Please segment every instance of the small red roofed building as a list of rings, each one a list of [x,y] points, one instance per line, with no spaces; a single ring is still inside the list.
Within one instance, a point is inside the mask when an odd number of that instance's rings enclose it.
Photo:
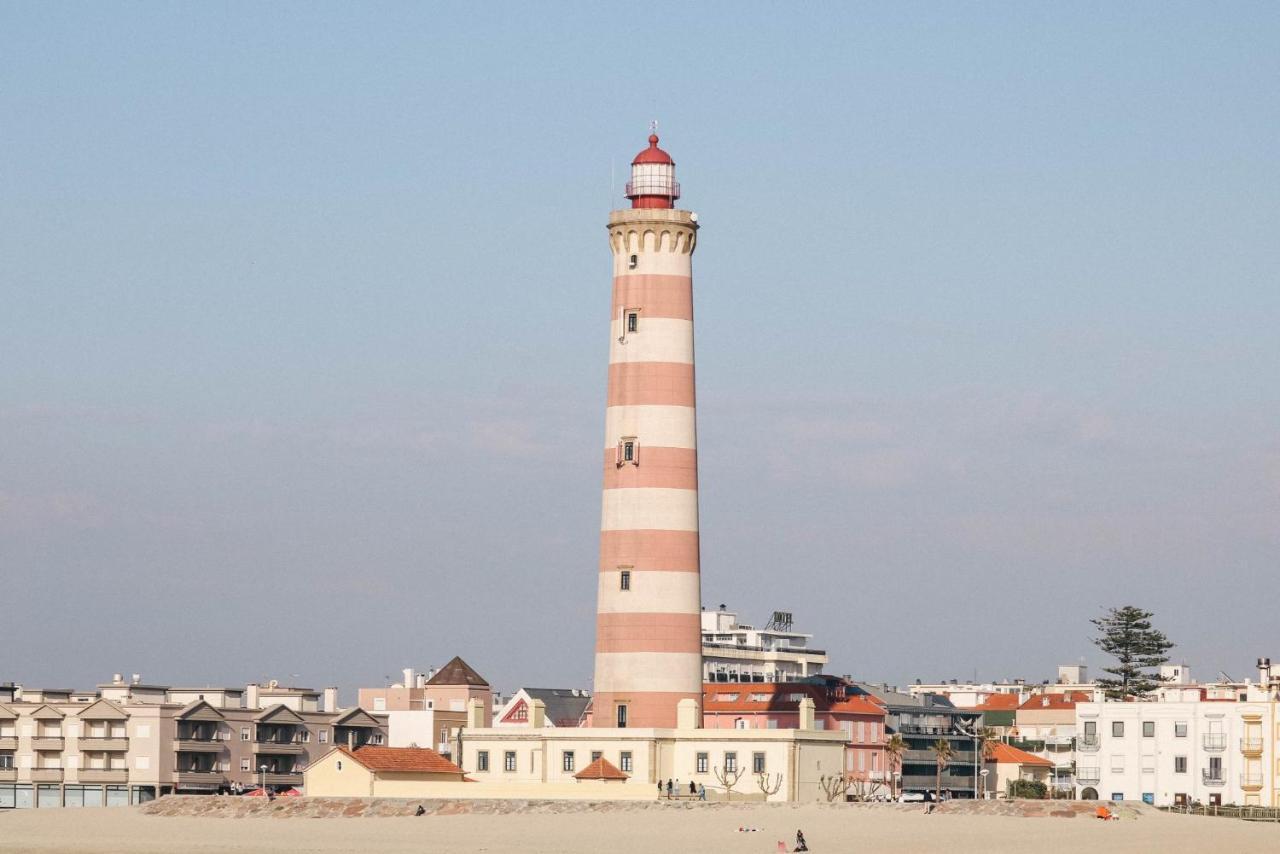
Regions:
[[[1021,702],[1021,698],[1014,694],[991,694],[982,702],[974,706],[970,707],[973,711],[982,713],[984,726],[992,729],[999,735],[1003,736],[1008,734],[1015,724],[1016,712]]]
[[[522,688],[517,690],[503,706],[493,714],[493,727],[529,726],[535,701],[542,702],[544,715],[543,726],[552,727],[578,727],[587,725],[591,703],[590,691],[577,689]]]
[[[1075,692],[1035,694],[1018,706],[1015,716],[1015,724],[1008,733],[1020,748],[1050,762],[1053,768],[1049,782],[1051,786],[1065,790],[1072,789],[1072,767],[1077,747],[1076,716],[1076,703],[1091,702],[1091,692]]]
[[[985,769],[989,772],[986,778],[986,791],[994,794],[998,797],[1008,797],[1012,783],[1019,780],[1044,783],[1048,787],[1054,764],[1048,760],[1002,742],[990,742],[987,747]]]
[[[576,780],[581,781],[624,782],[629,779],[629,775],[623,772],[602,756],[600,756],[591,762],[579,772],[574,775]]]
[[[418,797],[423,783],[465,783],[463,770],[434,750],[422,748],[365,747],[353,751],[343,747],[334,748],[309,767],[304,774],[304,790],[308,796],[341,797]]]
[[[778,683],[708,683],[704,685],[703,726],[708,729],[788,729],[800,726],[800,701],[806,697],[814,701],[814,727],[820,730],[843,731],[846,737],[845,772],[868,795],[879,794],[878,787],[886,787],[892,782],[884,749],[886,711],[875,699],[841,680],[826,677],[824,682],[813,681]]]

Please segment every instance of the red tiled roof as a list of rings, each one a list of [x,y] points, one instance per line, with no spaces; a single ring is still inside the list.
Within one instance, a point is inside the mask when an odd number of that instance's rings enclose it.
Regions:
[[[630,777],[602,757],[599,757],[573,776],[578,780],[614,780],[625,781]]]
[[[1073,710],[1077,702],[1089,702],[1091,698],[1087,692],[1069,692],[1064,694],[1059,693],[1034,695],[1018,706],[1019,710],[1033,711],[1040,710]]]
[[[1018,694],[993,693],[989,695],[985,701],[969,708],[974,710],[985,711],[1012,711],[1018,708],[1019,704]]]
[[[987,746],[987,761],[999,763],[1007,763],[1048,767],[1053,767],[1053,763],[1046,759],[1041,758],[1015,747],[1001,742],[990,742]]]
[[[869,695],[848,695],[842,698],[836,696],[821,685],[802,683],[709,683],[704,685],[704,712],[794,712],[798,710],[799,700],[790,698],[799,693],[814,700],[816,712],[856,714],[883,717],[886,711]]]
[[[340,747],[339,750],[370,770],[394,772],[421,772],[463,774],[462,769],[433,750],[421,748],[402,748],[363,746],[354,751]]]

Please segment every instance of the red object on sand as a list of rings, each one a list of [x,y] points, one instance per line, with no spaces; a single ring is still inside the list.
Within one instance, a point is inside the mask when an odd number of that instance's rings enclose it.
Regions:
[[[278,797],[299,797],[303,794],[295,788],[291,788],[278,793]]]

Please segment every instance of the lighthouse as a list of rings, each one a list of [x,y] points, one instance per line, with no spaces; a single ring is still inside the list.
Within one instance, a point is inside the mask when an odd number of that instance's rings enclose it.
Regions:
[[[672,157],[659,147],[656,133],[632,163],[626,195],[631,207],[610,212],[608,229],[613,265],[612,303],[603,461],[603,487],[592,725],[598,727],[667,728],[677,726],[677,703],[688,698],[702,706],[699,545],[693,311],[691,262],[698,230],[696,214],[674,207],[681,194]]]

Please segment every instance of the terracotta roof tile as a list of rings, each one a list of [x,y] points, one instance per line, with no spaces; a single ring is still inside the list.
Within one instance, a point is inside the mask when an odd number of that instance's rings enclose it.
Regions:
[[[617,768],[601,756],[573,776],[579,780],[628,780],[629,776]]]
[[[824,686],[808,683],[706,683],[704,687],[704,712],[796,712],[800,701],[792,695],[803,695],[814,700],[816,712],[858,714],[884,717],[885,709],[870,695],[849,694],[842,698],[832,695]]]
[[[448,773],[462,775],[463,771],[456,765],[433,750],[421,748],[401,748],[365,746],[353,751],[340,747],[339,750],[370,770],[376,771]]]
[[[1053,767],[1053,763],[1047,760],[1002,742],[990,742],[987,747],[987,761],[999,763],[1007,763],[1047,767]]]
[[[1047,710],[1065,710],[1074,709],[1077,702],[1090,702],[1090,694],[1083,692],[1069,692],[1065,694],[1037,694],[1029,698],[1017,708],[1024,711]]]
[[[971,707],[973,710],[988,711],[1013,711],[1019,707],[1018,694],[993,693],[983,702]]]

